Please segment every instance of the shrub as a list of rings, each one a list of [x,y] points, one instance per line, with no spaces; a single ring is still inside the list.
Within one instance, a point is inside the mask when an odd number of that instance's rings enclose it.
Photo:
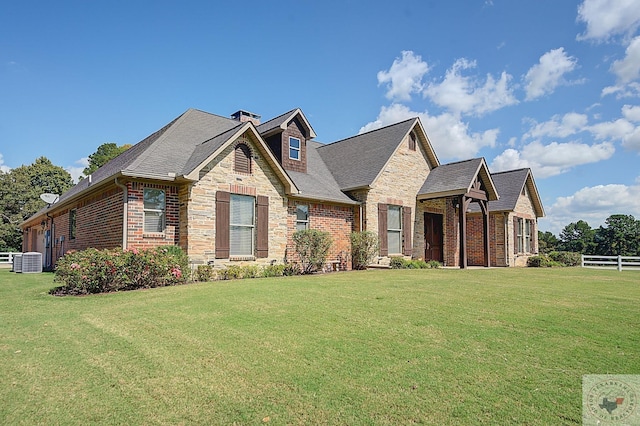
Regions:
[[[563,251],[551,251],[548,255],[552,260],[561,264],[565,266],[577,266],[581,265],[581,254],[579,253]]]
[[[442,266],[440,262],[436,260],[431,260],[427,262],[428,267],[432,269],[436,269],[441,267]]]
[[[365,231],[361,232],[354,232],[350,235],[352,259],[352,268],[358,270],[366,269],[369,264],[371,263],[378,252],[379,248],[379,240],[377,235],[370,231]]]
[[[154,249],[140,250],[135,249],[127,250],[117,249],[105,250],[89,249],[81,251],[68,253],[58,260],[54,277],[54,281],[63,284],[53,289],[49,293],[60,295],[79,295],[137,289],[179,284],[187,281],[188,259],[185,253],[178,247],[159,247]]]
[[[552,260],[546,255],[535,255],[537,256],[532,256],[527,259],[527,266],[530,267],[551,267],[552,265]]]
[[[327,232],[312,229],[310,230],[296,231],[293,235],[294,248],[300,260],[302,272],[306,274],[312,273],[320,270],[326,262],[332,242],[331,235]]]
[[[220,279],[224,280],[239,279],[243,278],[243,270],[242,266],[238,265],[229,265],[219,273]]]
[[[287,263],[284,265],[283,272],[283,276],[292,276],[299,275],[303,273],[301,269],[297,264],[291,263]]]
[[[216,273],[212,265],[198,265],[196,270],[195,275],[196,280],[202,282],[211,281],[216,279]]]
[[[396,257],[391,257],[390,260],[390,267],[393,269],[404,269],[408,268],[408,261],[403,258],[403,257],[398,256]]]
[[[280,277],[284,275],[284,271],[286,266],[283,264],[276,264],[272,265],[268,265],[263,268],[262,272],[262,276],[266,278],[271,277]]]
[[[246,265],[242,267],[242,278],[257,278],[261,276],[261,268],[256,265]]]

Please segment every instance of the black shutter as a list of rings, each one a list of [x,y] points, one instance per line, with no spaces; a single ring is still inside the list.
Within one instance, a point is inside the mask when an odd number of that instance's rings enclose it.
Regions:
[[[403,230],[403,245],[404,243],[403,251],[404,256],[412,256],[412,234],[411,230],[412,226],[411,213],[411,207],[402,207],[403,217],[403,224],[402,222]]]
[[[229,258],[230,238],[230,192],[216,191],[216,198],[215,245],[215,258]]]
[[[378,206],[378,233],[380,244],[380,256],[388,256],[388,243],[387,226],[388,208],[387,204],[380,203]]]
[[[256,253],[256,258],[264,258],[268,257],[268,245],[269,237],[268,239],[269,223],[269,198],[266,196],[257,196],[257,202],[256,225],[257,230]]]

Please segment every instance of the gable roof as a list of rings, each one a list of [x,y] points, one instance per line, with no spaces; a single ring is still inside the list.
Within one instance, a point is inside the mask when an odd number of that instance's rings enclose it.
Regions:
[[[490,174],[499,192],[500,196],[499,200],[490,201],[488,205],[490,211],[496,212],[503,211],[514,211],[523,189],[526,185],[529,194],[537,217],[544,217],[545,213],[534,181],[532,171],[528,168],[517,169]],[[471,205],[469,211],[472,212],[480,211],[478,206]]]
[[[441,165],[432,170],[428,176],[418,194],[418,199],[423,200],[463,194],[469,192],[477,176],[485,186],[489,200],[497,200],[499,197],[495,186],[483,157],[473,159]]]
[[[298,117],[307,130],[307,138],[311,139],[316,137],[316,134],[300,108],[296,108],[261,124],[257,128],[260,134],[266,137],[276,132],[286,130],[288,125],[293,119]]]
[[[307,152],[306,156],[307,164],[307,173],[303,173],[294,171],[287,171],[300,192],[295,197],[300,198],[343,203],[346,204],[360,204],[353,200],[343,193],[318,152],[318,148],[324,146],[320,142],[307,141]]]
[[[418,118],[412,118],[401,122],[319,147],[318,152],[329,170],[342,190],[346,191],[358,188],[369,187],[373,184],[403,140],[408,135],[410,131],[415,129],[418,137],[433,168],[438,165],[438,161]]]

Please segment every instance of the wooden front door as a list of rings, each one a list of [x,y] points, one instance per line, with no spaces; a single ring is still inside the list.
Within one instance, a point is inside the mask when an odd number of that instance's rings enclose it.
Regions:
[[[425,261],[434,260],[441,262],[443,262],[443,216],[440,214],[424,213],[424,225],[425,247],[425,255],[424,257]]]

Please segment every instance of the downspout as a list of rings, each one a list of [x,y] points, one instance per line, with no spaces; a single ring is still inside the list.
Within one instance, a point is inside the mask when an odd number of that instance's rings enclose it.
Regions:
[[[362,232],[364,231],[363,226],[363,207],[362,203],[360,203],[359,208],[359,231]]]
[[[128,235],[128,187],[125,185],[119,182],[117,176],[114,181],[117,186],[123,190],[123,222],[122,245],[122,249],[125,250],[127,249]]]
[[[53,217],[50,216],[48,211],[46,215],[46,217],[51,220],[51,225],[49,231],[49,243],[48,252],[47,256],[45,256],[47,264],[46,267],[49,268],[53,268],[53,256],[54,234],[54,228],[55,230]],[[46,238],[45,240],[45,245],[46,243]]]
[[[503,213],[504,220],[504,224],[505,252],[505,258],[506,266],[509,267],[510,265],[509,238],[509,236],[508,229],[509,231],[508,220],[508,213]]]

